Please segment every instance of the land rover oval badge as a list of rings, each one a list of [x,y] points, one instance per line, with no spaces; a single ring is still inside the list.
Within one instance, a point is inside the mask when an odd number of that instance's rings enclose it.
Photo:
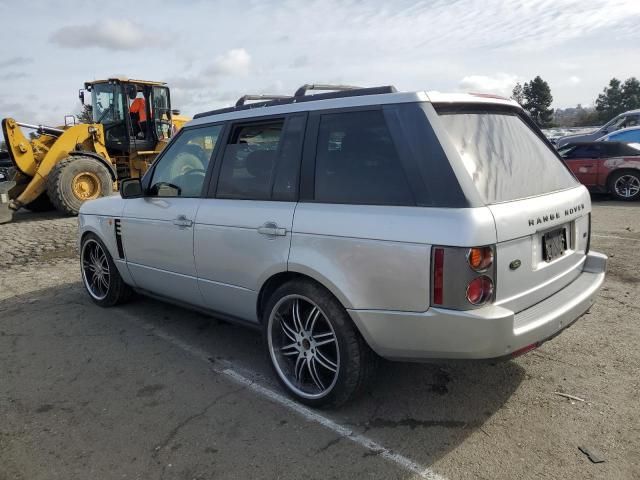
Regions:
[[[515,259],[509,264],[509,268],[512,270],[516,270],[517,269],[521,266],[521,262],[519,259]]]

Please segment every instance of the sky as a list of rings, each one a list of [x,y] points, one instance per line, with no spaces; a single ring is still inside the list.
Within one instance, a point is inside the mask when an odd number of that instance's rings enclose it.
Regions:
[[[119,76],[167,82],[171,89],[173,107],[188,115],[232,104],[246,93],[291,94],[304,83],[337,83],[363,86],[394,85],[399,89],[450,92],[480,91],[509,95],[516,82],[525,82],[539,75],[550,84],[555,108],[592,104],[611,77],[640,76],[640,0],[440,0],[420,1],[258,0],[242,1],[169,0],[29,1],[29,8],[14,0],[0,0],[0,45],[0,118],[11,116],[22,122],[61,125],[65,115],[79,112],[78,91],[86,80]]]

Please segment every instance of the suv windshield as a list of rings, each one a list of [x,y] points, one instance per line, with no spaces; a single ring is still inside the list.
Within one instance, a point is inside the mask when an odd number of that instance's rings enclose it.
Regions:
[[[544,142],[517,114],[509,112],[468,111],[444,112],[440,111],[440,118],[449,136],[461,157],[465,167],[485,202],[489,204],[530,197],[573,187],[578,184],[564,164]]]

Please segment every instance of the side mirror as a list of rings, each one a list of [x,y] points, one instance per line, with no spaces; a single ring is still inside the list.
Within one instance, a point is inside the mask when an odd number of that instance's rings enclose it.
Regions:
[[[79,98],[82,105],[84,105],[85,100],[84,97],[84,90],[79,90]]]
[[[128,178],[120,181],[120,194],[123,199],[139,198],[143,196],[143,190],[141,180],[138,178]]]

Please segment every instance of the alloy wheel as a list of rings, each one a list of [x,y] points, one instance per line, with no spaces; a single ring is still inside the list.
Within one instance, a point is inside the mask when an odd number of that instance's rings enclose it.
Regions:
[[[627,174],[621,176],[615,181],[614,186],[615,192],[620,196],[626,198],[631,198],[637,195],[640,191],[640,179],[634,175]]]
[[[288,388],[301,397],[309,399],[316,399],[327,395],[335,386],[340,369],[340,353],[336,334],[330,322],[318,305],[308,298],[300,295],[289,295],[282,298],[274,307],[268,321],[267,336],[269,352],[277,373]]]
[[[92,239],[88,239],[83,245],[81,254],[82,272],[83,281],[87,290],[94,299],[99,300],[103,300],[108,295],[110,283],[111,274],[107,255],[102,245]]]

